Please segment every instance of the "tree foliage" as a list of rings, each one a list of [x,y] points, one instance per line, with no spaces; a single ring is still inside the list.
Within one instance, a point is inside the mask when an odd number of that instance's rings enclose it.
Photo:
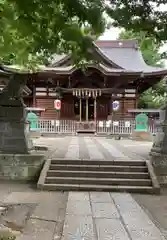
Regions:
[[[132,31],[122,31],[119,36],[119,39],[134,39],[138,40],[139,46],[142,53],[144,59],[147,64],[153,66],[159,66],[163,67],[164,62],[163,61],[161,57],[161,55],[159,51],[161,46],[161,43],[157,43],[153,37],[148,37],[148,35],[144,32],[140,32],[136,33]],[[142,108],[158,108],[165,104],[166,98],[166,89],[163,81],[162,81],[147,90],[142,94],[141,95],[139,99],[139,107]]]
[[[165,9],[165,5],[167,2],[167,0],[151,0],[153,1],[147,0],[110,0],[108,1],[109,3],[107,7],[106,6],[106,11],[108,14],[113,20],[113,25],[117,27],[121,27],[126,29],[127,30],[132,30],[135,32],[141,31],[145,32],[151,36],[155,37],[156,40],[161,42],[162,41],[166,41],[167,39],[167,12]]]
[[[88,49],[90,48],[92,41],[91,36],[98,36],[102,34],[105,28],[105,21],[103,15],[103,0],[94,0],[90,1],[86,0],[82,1],[78,0],[30,0],[26,1],[20,0],[0,0],[0,7],[1,16],[0,21],[0,29],[1,33],[0,40],[1,61],[13,62],[13,60],[20,62],[20,60],[24,63],[35,59],[42,60],[44,56],[48,57],[53,53],[58,53],[63,52],[72,54],[76,58],[89,57]]]
[[[159,42],[166,41],[167,37],[167,11],[161,11],[158,7],[167,2],[164,0],[136,0],[110,0],[106,1],[102,0],[32,0],[25,1],[21,0],[0,0],[0,11],[1,15],[0,20],[0,29],[1,33],[0,40],[0,50],[1,54],[0,58],[1,62],[7,62],[12,63],[21,61],[24,65],[28,62],[42,61],[53,53],[70,53],[76,61],[78,61],[85,57],[88,59],[93,58],[88,50],[89,50],[91,46],[93,38],[101,35],[104,31],[106,27],[106,21],[104,16],[109,16],[112,21],[112,26],[122,27],[128,30],[132,30],[135,32],[143,31],[149,36],[155,37],[155,41]]]

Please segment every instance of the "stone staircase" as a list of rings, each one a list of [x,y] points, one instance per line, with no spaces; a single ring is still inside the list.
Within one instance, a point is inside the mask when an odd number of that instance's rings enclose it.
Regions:
[[[42,171],[37,185],[39,189],[52,191],[56,190],[69,191],[117,191],[122,192],[141,193],[156,194],[160,193],[160,188],[152,167],[149,161],[138,160],[136,161],[126,161],[124,160],[120,161],[98,160],[91,160],[55,159],[46,161]]]

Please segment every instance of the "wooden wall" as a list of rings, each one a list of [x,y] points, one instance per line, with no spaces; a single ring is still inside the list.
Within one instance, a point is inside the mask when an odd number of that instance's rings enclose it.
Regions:
[[[103,97],[97,98],[97,119],[100,120],[107,120],[107,116],[108,116],[110,110],[109,109],[109,103],[110,99],[106,97],[105,97],[101,96]]]
[[[54,99],[40,98],[42,99],[38,98],[36,100],[36,107],[43,108],[45,109],[45,112],[42,112],[41,117],[41,119],[52,120],[57,119],[59,115],[59,114],[54,108]]]
[[[64,96],[62,100],[61,113],[60,118],[63,119],[73,119],[75,118],[74,109],[74,101],[72,96],[67,96],[69,95],[65,96]]]
[[[114,119],[121,119],[131,117],[131,114],[128,113],[128,109],[132,109],[136,108],[136,99],[122,98],[114,98],[102,96],[101,97],[97,99],[97,120],[106,120],[108,119],[108,115],[113,116],[114,116]],[[72,96],[71,95],[67,96],[64,96],[61,102],[61,110],[62,111],[58,112],[54,109],[54,98],[39,98],[41,97],[36,98],[36,107],[43,108],[47,110],[41,114],[41,119],[45,119],[52,120],[56,119],[71,120],[75,120],[78,118],[75,116],[74,109],[74,100]],[[120,103],[120,107],[118,111],[114,112],[112,110],[112,101],[113,101],[117,99]],[[25,102],[28,107],[33,106],[32,101],[31,102],[30,100]]]

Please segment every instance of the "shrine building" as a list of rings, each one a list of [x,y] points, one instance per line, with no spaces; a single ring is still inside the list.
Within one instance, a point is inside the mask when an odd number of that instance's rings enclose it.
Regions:
[[[71,57],[63,55],[64,56],[55,55],[54,61],[53,61],[47,66],[42,67],[38,72],[29,75],[29,79],[25,88],[24,100],[27,107],[32,108],[43,109],[46,110],[42,112],[40,118],[46,120],[73,120],[81,122],[121,119],[127,119],[131,117],[130,109],[137,109],[138,103],[139,95],[150,87],[157,83],[167,75],[167,69],[147,65],[144,61],[136,40],[118,40],[110,41],[98,40],[93,45],[92,54],[99,64],[88,64],[86,71],[73,66]],[[60,112],[55,110],[55,100],[60,100],[61,106]],[[115,103],[116,111],[113,111],[113,103]]]

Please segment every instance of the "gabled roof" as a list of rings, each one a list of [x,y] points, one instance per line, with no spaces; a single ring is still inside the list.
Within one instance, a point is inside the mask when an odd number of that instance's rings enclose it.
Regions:
[[[99,41],[96,43],[102,53],[110,59],[116,64],[122,68],[133,71],[141,71],[145,73],[156,72],[167,70],[163,68],[150,66],[146,64],[144,60],[141,52],[138,48],[138,45],[136,40],[122,40],[118,41]]]
[[[104,66],[111,69],[107,72],[112,72],[113,70],[115,71],[119,69],[123,69],[127,71],[128,72],[140,72],[143,74],[148,75],[152,75],[156,74],[161,75],[166,75],[167,73],[167,69],[163,68],[150,66],[146,64],[144,60],[141,52],[138,47],[138,44],[136,40],[115,40],[109,41],[99,40],[94,43],[94,47],[93,51],[94,51],[99,55],[106,61],[108,66]],[[54,60],[49,66],[50,67],[54,67],[54,68],[56,72],[57,67],[60,67],[65,70],[67,60],[70,59],[70,56],[65,56],[61,59],[60,56]]]

